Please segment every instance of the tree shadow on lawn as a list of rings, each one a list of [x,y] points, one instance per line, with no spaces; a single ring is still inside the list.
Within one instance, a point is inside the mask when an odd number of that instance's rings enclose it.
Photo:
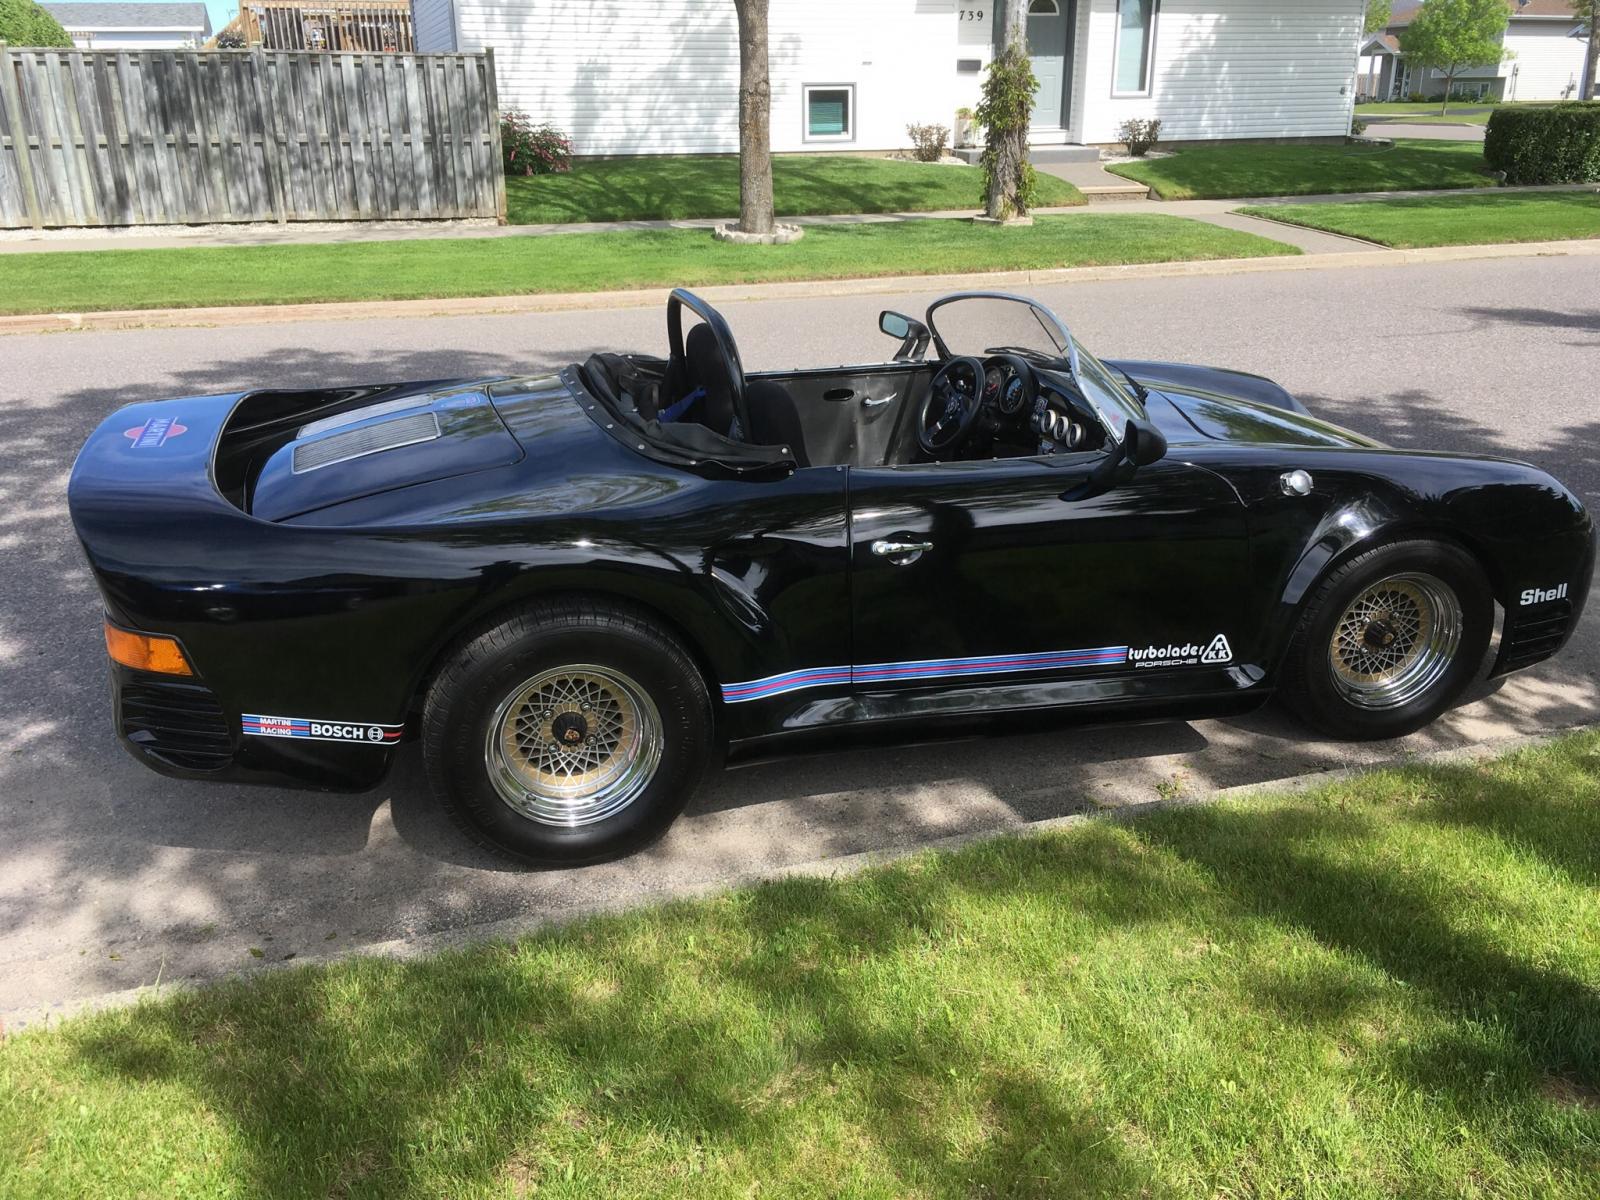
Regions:
[[[370,960],[261,978],[250,991],[227,986],[65,1030],[91,1071],[122,1082],[177,1084],[227,1123],[257,1189],[267,1194],[418,1194],[519,1178],[559,1180],[564,1163],[695,1160],[711,1175],[863,1170],[901,1190],[943,1194],[1178,1194],[1170,1179],[1266,1188],[1275,1163],[1300,1161],[1286,1109],[1311,1091],[1364,1087],[1295,1062],[1267,1078],[1225,1135],[1249,1138],[1252,1162],[1206,1159],[1206,1120],[1243,1047],[1209,1046],[1170,1058],[1159,1027],[1100,1047],[1092,1034],[1120,1014],[1073,994],[1106,982],[1073,974],[1077,958],[1144,931],[1214,939],[1239,956],[1291,934],[1311,938],[1325,955],[1317,971],[1233,977],[1235,996],[1169,969],[1121,986],[1166,988],[1172,1004],[1272,1013],[1283,1038],[1298,1026],[1345,1038],[1376,986],[1431,1020],[1429,1038],[1364,1050],[1364,1085],[1397,1106],[1396,1084],[1433,1114],[1409,1132],[1460,1126],[1513,1162],[1537,1151],[1552,1170],[1581,1178],[1593,1112],[1550,1121],[1541,1083],[1552,1075],[1589,1090],[1600,1084],[1600,996],[1563,966],[1458,918],[1457,896],[1493,906],[1492,886],[1448,853],[1395,868],[1396,838],[1452,849],[1472,830],[1592,880],[1597,817],[1573,785],[1535,773],[1483,776],[1466,766],[1404,773],[1407,782],[1372,801],[1180,809],[1137,824],[995,844],[850,881],[792,880],[639,918],[607,918],[536,938],[408,964]],[[1432,1156],[1370,1142],[1357,1148],[1389,1180],[1428,1170]],[[1152,1104],[1178,1128],[1139,1123]],[[1339,964],[1373,981],[1341,982]]]

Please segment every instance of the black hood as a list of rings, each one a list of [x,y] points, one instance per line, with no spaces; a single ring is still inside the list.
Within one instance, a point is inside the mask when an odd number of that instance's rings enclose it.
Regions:
[[[1171,445],[1212,441],[1263,445],[1382,448],[1381,443],[1310,415],[1303,405],[1280,386],[1262,377],[1228,370],[1184,364],[1141,362],[1111,363],[1134,378],[1146,391],[1144,403],[1151,420],[1159,427]]]

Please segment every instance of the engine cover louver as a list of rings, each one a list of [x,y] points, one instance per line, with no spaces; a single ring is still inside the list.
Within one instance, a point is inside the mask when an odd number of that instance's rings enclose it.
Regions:
[[[301,474],[375,453],[434,440],[440,437],[440,427],[437,414],[428,411],[303,442],[294,447],[292,472]]]

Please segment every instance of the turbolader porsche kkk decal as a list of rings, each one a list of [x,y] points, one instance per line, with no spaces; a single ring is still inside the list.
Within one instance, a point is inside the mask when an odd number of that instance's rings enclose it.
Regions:
[[[708,763],[844,730],[960,730],[992,715],[1055,710],[1067,719],[1229,716],[1277,698],[1311,727],[1337,738],[1393,737],[1433,721],[1474,678],[1527,668],[1559,652],[1581,616],[1593,568],[1594,525],[1576,495],[1533,464],[1390,448],[1317,418],[1283,388],[1258,376],[1192,364],[1098,359],[1054,313],[1023,297],[963,292],[936,301],[921,319],[886,311],[878,324],[895,342],[887,361],[824,369],[747,371],[724,317],[681,289],[666,306],[666,356],[605,352],[552,373],[244,392],[134,404],[108,417],[79,454],[68,491],[72,518],[103,597],[117,736],[138,761],[169,776],[357,790],[380,783],[403,743],[416,743],[433,793],[471,836],[523,862],[580,863],[624,853],[659,835],[679,814]]]

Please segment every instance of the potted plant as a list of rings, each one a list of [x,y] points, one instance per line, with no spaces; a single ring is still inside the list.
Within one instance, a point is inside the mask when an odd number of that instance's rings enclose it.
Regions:
[[[977,145],[977,125],[973,108],[967,107],[961,107],[956,110],[955,119],[955,146],[960,147],[972,147]]]

